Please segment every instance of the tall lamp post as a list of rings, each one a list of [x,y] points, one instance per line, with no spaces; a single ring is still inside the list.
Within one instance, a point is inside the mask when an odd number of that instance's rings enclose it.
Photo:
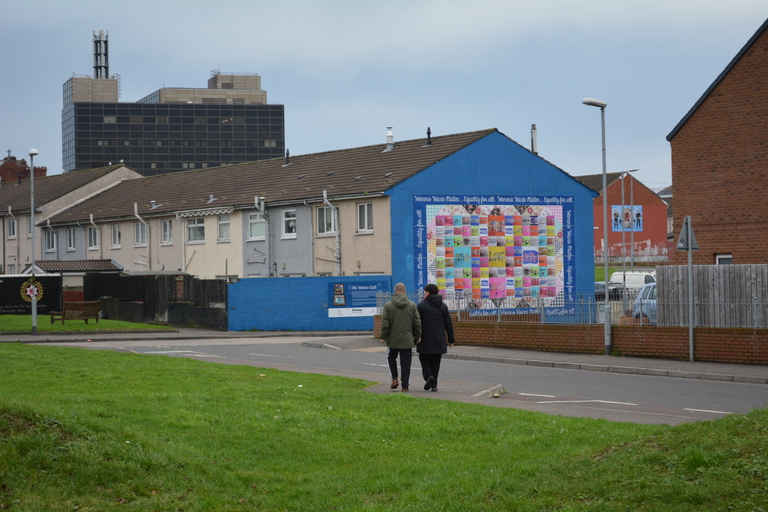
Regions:
[[[34,192],[34,166],[33,162],[34,156],[38,154],[38,152],[35,148],[31,148],[28,153],[30,157],[30,197],[31,207],[30,212],[31,234],[31,242],[32,286],[35,286],[35,213]],[[37,335],[37,289],[35,288],[31,298],[32,318],[32,334]]]
[[[607,103],[598,99],[587,97],[582,102],[583,104],[600,108],[601,114],[602,140],[602,184],[603,206],[604,246],[604,271],[605,275],[604,279],[605,285],[604,309],[603,313],[604,319],[605,354],[610,356],[611,348],[611,322],[608,281],[609,276],[608,271],[608,257],[609,253],[608,234],[608,217],[607,194],[606,148],[605,125],[605,110]]]

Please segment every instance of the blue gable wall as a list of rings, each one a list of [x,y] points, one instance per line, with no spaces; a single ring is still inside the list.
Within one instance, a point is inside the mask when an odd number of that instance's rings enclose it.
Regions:
[[[448,195],[461,197],[471,195],[500,196],[571,196],[574,202],[569,207],[574,216],[571,242],[573,275],[568,276],[573,292],[594,292],[593,228],[593,198],[598,195],[564,172],[498,132],[494,132],[387,191],[391,198],[392,256],[392,282],[404,282],[410,292],[415,288],[414,227],[414,195]]]

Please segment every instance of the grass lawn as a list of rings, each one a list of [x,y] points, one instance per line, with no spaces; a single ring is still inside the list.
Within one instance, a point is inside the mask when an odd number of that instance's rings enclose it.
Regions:
[[[7,343],[0,346],[0,510],[37,511],[314,511],[378,511],[433,510],[441,511],[640,510],[655,511],[768,510],[768,410],[672,427],[613,423],[603,420],[555,417],[532,412],[417,398],[399,393],[379,395],[360,392],[368,383],[360,380],[215,364],[180,358]]]
[[[173,329],[172,326],[129,322],[105,319],[99,319],[98,323],[92,319],[86,324],[84,320],[66,320],[63,326],[60,320],[51,325],[50,320],[50,315],[38,315],[37,320],[37,332],[88,331],[110,331],[133,330],[156,330]],[[32,315],[0,315],[0,332],[6,333],[17,332],[31,332],[32,326]]]

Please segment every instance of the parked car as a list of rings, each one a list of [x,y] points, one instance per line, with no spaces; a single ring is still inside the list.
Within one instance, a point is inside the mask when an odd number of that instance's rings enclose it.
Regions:
[[[621,287],[609,282],[608,284],[609,290],[609,301],[614,301],[621,300],[622,296],[622,291]],[[605,299],[605,281],[595,281],[595,298],[596,302],[603,302]]]
[[[654,281],[643,286],[634,302],[632,310],[632,317],[639,320],[643,323],[657,324],[657,284]]]
[[[626,276],[626,289],[632,291],[637,292],[647,284],[656,282],[655,275],[655,271],[650,272],[640,271],[629,271],[625,273],[616,271],[610,277],[610,285],[614,285],[619,288],[624,288],[624,276]]]

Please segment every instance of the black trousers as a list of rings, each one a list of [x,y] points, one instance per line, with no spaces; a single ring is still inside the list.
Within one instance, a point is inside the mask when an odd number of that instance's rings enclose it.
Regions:
[[[396,360],[399,354],[400,358],[401,374],[401,379],[400,381],[403,389],[409,389],[409,383],[412,359],[412,349],[398,349],[388,348],[387,354],[387,358],[390,371],[390,375],[392,379],[397,379],[398,375],[397,364]]]
[[[438,378],[440,367],[442,354],[419,354],[419,360],[421,364],[423,377],[426,382],[430,376],[434,378],[432,386],[435,390],[437,388]]]

